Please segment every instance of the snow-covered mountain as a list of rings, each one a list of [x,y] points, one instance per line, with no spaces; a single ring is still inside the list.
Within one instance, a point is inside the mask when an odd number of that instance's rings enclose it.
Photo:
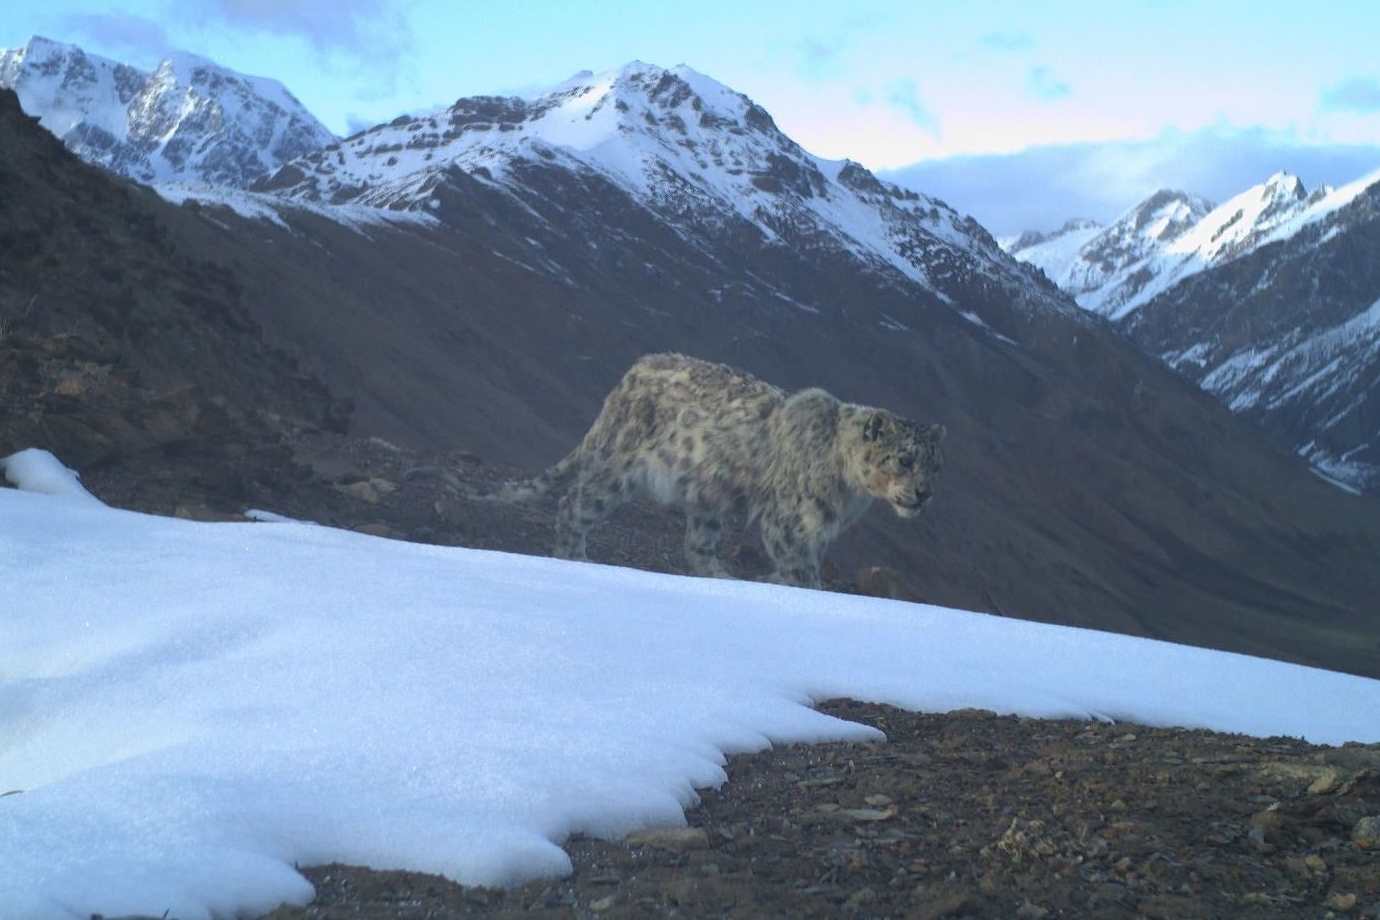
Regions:
[[[335,137],[276,80],[242,75],[189,53],[172,54],[151,73],[87,53],[75,46],[35,37],[18,49],[0,50],[0,87],[15,89],[27,113],[40,117],[40,122],[83,159],[143,183],[188,182],[237,187],[293,158],[332,142]]]
[[[1024,235],[1008,247],[1015,257],[1041,268],[1045,274],[1086,308],[1106,315],[1124,307],[1123,298],[1134,298],[1145,284],[1160,274],[1157,258],[1213,209],[1210,203],[1184,192],[1161,190],[1133,208],[1106,228],[1086,221],[1076,221],[1047,236]]]
[[[1374,214],[1380,191],[1380,172],[1336,189],[1307,190],[1298,178],[1283,172],[1215,207],[1179,192],[1158,192],[1104,230],[1081,225],[1044,237],[1026,235],[1008,246],[1015,256],[1039,267],[1088,310],[1107,316],[1144,348],[1222,399],[1231,409],[1255,417],[1330,476],[1360,489],[1380,485],[1380,277],[1370,270],[1368,255],[1380,238]]]
[[[707,251],[720,249],[744,233],[758,244],[841,254],[922,286],[948,303],[958,304],[970,284],[1030,289],[1030,274],[1012,261],[976,222],[934,199],[881,181],[857,163],[812,157],[778,129],[769,114],[750,99],[685,66],[670,69],[634,63],[602,74],[583,73],[548,92],[531,98],[466,97],[445,110],[400,118],[304,156],[256,183],[255,188],[295,201],[420,211],[445,218],[447,189],[459,171],[541,213],[554,196],[591,193],[612,207],[611,197],[635,206]],[[1059,297],[1039,296],[1039,302],[1069,306]]]
[[[1085,308],[1118,321],[1189,275],[1224,263],[1289,234],[1318,215],[1327,213],[1341,205],[1329,187],[1309,193],[1298,178],[1280,171],[1262,183],[1215,207],[1202,198],[1180,191],[1161,190],[1134,207],[1108,227],[1092,230],[1085,222],[1046,237],[1024,235],[1007,247],[1014,256],[1038,267]]]
[[[1309,196],[1298,189],[1295,206],[1281,208],[1279,216],[1255,215],[1251,234],[1234,234],[1236,224],[1199,226],[1187,236],[1198,239],[1198,251],[1217,245],[1223,254],[1205,269],[1188,275],[1149,299],[1119,324],[1136,342],[1222,399],[1231,409],[1260,421],[1326,474],[1362,490],[1380,489],[1380,270],[1373,255],[1380,250],[1380,172],[1334,190]]]

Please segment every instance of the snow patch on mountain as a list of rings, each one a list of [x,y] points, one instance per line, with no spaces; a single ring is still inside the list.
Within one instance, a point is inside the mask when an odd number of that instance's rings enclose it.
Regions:
[[[1050,232],[1029,231],[1015,237],[999,238],[998,242],[1006,252],[1019,254],[1021,260],[1040,268],[1049,277],[1056,275],[1075,259],[1079,251],[1105,228],[1096,221],[1085,219],[1071,219],[1058,229]]]
[[[207,214],[221,208],[245,219],[268,222],[286,230],[292,230],[291,221],[294,212],[306,212],[342,225],[368,237],[370,228],[385,226],[433,226],[438,222],[432,214],[418,211],[403,211],[380,209],[358,204],[323,205],[311,202],[295,202],[291,208],[285,208],[282,200],[273,195],[241,189],[210,186],[203,183],[170,182],[153,185],[154,192],[170,203],[181,206],[190,204]]]
[[[0,87],[14,89],[26,110],[83,159],[142,183],[199,182],[222,187],[238,187],[294,158],[332,142],[335,137],[276,80],[239,74],[193,54],[175,52],[150,73],[85,52],[75,46],[35,37],[20,48],[0,51]]]
[[[1221,397],[1233,411],[1258,410],[1268,412],[1289,408],[1300,401],[1329,408],[1329,415],[1316,423],[1315,434],[1322,436],[1347,423],[1351,414],[1371,395],[1364,390],[1353,395],[1346,392],[1371,369],[1380,366],[1380,300],[1340,323],[1292,330],[1275,342],[1260,343],[1218,359],[1198,382],[1204,389]],[[1365,481],[1380,473],[1372,464],[1362,468],[1340,456],[1328,456],[1314,439],[1299,449],[1306,456],[1315,454],[1326,461],[1333,474],[1347,482]],[[1203,346],[1195,346],[1180,353],[1163,355],[1168,364],[1179,368],[1202,361]]]

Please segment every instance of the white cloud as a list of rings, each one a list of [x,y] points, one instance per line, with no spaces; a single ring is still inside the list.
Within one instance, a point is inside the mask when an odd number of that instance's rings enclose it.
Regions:
[[[1321,95],[1322,108],[1326,111],[1337,111],[1367,113],[1380,112],[1380,79],[1357,77],[1324,89]]]
[[[902,79],[891,82],[885,89],[884,98],[891,108],[902,113],[913,123],[927,134],[938,136],[940,129],[938,120],[934,114],[923,102],[918,88],[914,80]]]
[[[78,43],[90,42],[106,55],[133,65],[150,68],[165,56],[172,45],[166,29],[162,23],[147,17],[124,13],[103,12],[99,13],[75,13],[62,17],[60,21],[64,39]]]
[[[385,0],[208,0],[197,7],[198,16],[209,16],[232,28],[250,31],[264,31],[303,38],[320,52],[344,50],[357,52],[375,49],[390,54],[409,42],[404,4],[389,3]]]
[[[996,235],[1011,235],[1027,230],[1051,230],[1074,216],[1109,222],[1159,189],[1169,188],[1193,193],[1220,202],[1283,170],[1297,175],[1310,187],[1342,184],[1380,168],[1380,145],[1308,145],[1287,133],[1261,130],[1213,129],[1187,134],[1172,131],[1150,141],[1036,146],[1014,154],[965,156],[924,161],[883,173],[887,178],[943,200],[975,218]]]
[[[1045,101],[1052,101],[1068,97],[1072,91],[1069,83],[1059,78],[1051,67],[1047,65],[1041,65],[1032,69],[1028,75],[1028,85],[1032,93],[1038,98]]]

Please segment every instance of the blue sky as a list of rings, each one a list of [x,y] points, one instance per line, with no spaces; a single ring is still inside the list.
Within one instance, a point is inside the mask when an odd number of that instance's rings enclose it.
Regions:
[[[668,67],[684,63],[752,97],[772,113],[780,127],[814,154],[886,170],[922,161],[931,177],[947,176],[956,156],[966,158],[969,195],[981,190],[980,169],[1048,169],[1049,156],[1031,160],[1027,151],[1058,148],[1098,155],[1088,180],[1106,184],[1102,198],[1133,205],[1142,185],[1200,185],[1190,191],[1221,198],[1218,186],[1238,191],[1266,177],[1230,167],[1247,150],[1299,160],[1277,163],[1311,183],[1348,181],[1356,175],[1337,175],[1374,153],[1380,169],[1380,59],[1373,47],[1380,30],[1380,4],[1317,0],[1303,7],[1294,2],[1205,0],[886,2],[700,0],[692,5],[616,0],[487,0],[482,4],[456,0],[48,0],[10,5],[0,23],[0,47],[15,47],[36,33],[150,69],[169,47],[194,51],[242,72],[279,79],[334,131],[343,134],[411,110],[447,104],[464,95],[526,92],[557,83],[580,70],[607,70],[636,59]],[[984,217],[981,196],[952,202]],[[1220,164],[1203,163],[1203,151],[1216,151]]]

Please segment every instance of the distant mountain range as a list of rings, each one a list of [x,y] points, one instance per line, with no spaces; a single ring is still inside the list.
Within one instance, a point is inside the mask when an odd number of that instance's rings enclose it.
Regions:
[[[448,183],[458,173],[517,200],[536,214],[547,211],[562,195],[537,176],[561,176],[560,183],[604,188],[609,195],[651,213],[667,226],[710,249],[726,234],[750,236],[756,245],[828,252],[895,279],[919,284],[963,313],[965,286],[1001,279],[1020,291],[1029,274],[1006,257],[983,228],[936,200],[882,181],[854,162],[822,160],[809,154],[778,130],[769,114],[746,97],[684,66],[669,70],[637,62],[604,74],[585,73],[533,99],[469,97],[440,112],[399,118],[302,157],[250,186],[284,200],[333,205],[361,204],[390,211],[412,211],[444,218]],[[1067,302],[1058,297],[1030,296],[1020,302],[1033,309],[1067,310]],[[809,311],[824,309],[824,304],[796,300],[797,307]],[[589,220],[592,215],[571,213],[571,220]],[[982,323],[973,307],[968,318]]]
[[[814,158],[779,131],[768,114],[749,99],[686,67],[667,70],[637,62],[604,74],[584,73],[534,99],[475,97],[428,115],[405,115],[339,142],[276,81],[240,75],[188,53],[171,57],[150,74],[41,37],[18,49],[0,52],[0,86],[14,88],[24,106],[83,159],[155,188],[175,203],[193,199],[264,217],[293,204],[349,220],[418,217],[445,220],[445,201],[461,175],[523,202],[535,214],[550,206],[532,175],[557,169],[605,187],[662,216],[677,231],[711,238],[724,232],[747,233],[770,246],[823,249],[919,284],[953,305],[963,304],[965,286],[1001,275],[1023,290],[1026,274],[979,225],[936,200],[882,181],[855,163]],[[1017,298],[1026,307],[1068,309],[1066,300],[1041,296]],[[976,307],[959,308],[970,321],[983,322]]]
[[[1050,235],[1027,234],[1007,244],[1008,250],[1022,260],[1038,266],[1063,289],[1075,296],[1082,307],[1119,321],[1189,275],[1220,265],[1266,244],[1290,236],[1309,223],[1334,211],[1380,175],[1338,192],[1325,188],[1309,193],[1298,178],[1282,172],[1218,206],[1188,193],[1168,190],[1158,191],[1106,228],[1087,221],[1072,221]]]
[[[188,182],[237,187],[293,158],[331,143],[335,137],[277,81],[239,74],[196,55],[180,54],[165,59],[152,73],[90,54],[75,46],[35,37],[19,49],[0,50],[0,87],[14,89],[26,111],[40,116],[42,124],[85,160],[143,183]]]
[[[1373,490],[1380,484],[1380,275],[1371,267],[1380,232],[1376,212],[1380,194],[1380,172],[1339,188],[1308,191],[1296,177],[1280,173],[1215,207],[1182,192],[1160,191],[1108,227],[1074,221],[1050,235],[1028,234],[1006,244],[1014,256],[1037,266],[1088,310],[1106,316],[1138,344],[1219,397],[1227,406],[1260,422],[1326,474],[1355,488]]]
[[[67,432],[92,401],[56,399],[70,369],[45,365],[38,302],[88,313],[89,339],[120,347],[121,374],[134,374],[158,334],[157,393],[208,393],[195,415],[204,422],[241,403],[294,413],[422,451],[470,451],[490,462],[537,470],[570,450],[629,363],[648,351],[675,349],[738,366],[789,389],[811,386],[948,427],[945,477],[933,509],[915,527],[872,513],[830,556],[843,571],[889,565],[903,594],[950,605],[1169,638],[1362,670],[1374,667],[1372,604],[1380,579],[1370,566],[1380,533],[1373,505],[1321,481],[1300,461],[1140,350],[1033,267],[1009,256],[982,227],[935,199],[881,180],[854,162],[822,160],[799,148],[752,100],[692,70],[635,63],[524,98],[475,97],[321,144],[235,183],[149,192],[115,180],[74,202],[63,176],[26,180],[51,153],[16,112],[14,182],[34,186],[24,224],[0,231],[34,250],[22,276],[0,273],[0,323],[33,324],[34,416]],[[257,345],[294,363],[300,403],[276,409],[273,362],[250,363],[237,357]],[[48,260],[81,261],[83,215],[99,215],[101,262],[79,276],[50,272]],[[179,337],[202,350],[222,346],[228,361],[199,360],[193,390],[178,384]],[[177,278],[176,296],[149,298],[142,291],[160,271]],[[106,352],[94,347],[80,380],[103,380]],[[181,485],[192,491],[225,478],[213,467]],[[120,454],[88,439],[76,445],[109,463]],[[140,234],[127,233],[131,218],[109,201],[138,205]],[[254,455],[237,428],[235,453]],[[222,112],[256,110],[247,100]],[[67,457],[71,440],[50,446]]]

